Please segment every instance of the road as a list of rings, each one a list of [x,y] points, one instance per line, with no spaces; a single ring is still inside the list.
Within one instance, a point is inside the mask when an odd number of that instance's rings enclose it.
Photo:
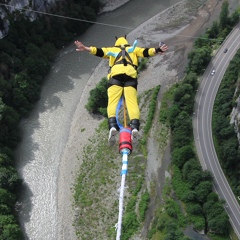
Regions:
[[[214,179],[213,185],[220,198],[225,200],[225,209],[229,216],[231,225],[240,240],[240,208],[236,198],[233,193],[221,168],[215,151],[212,134],[212,112],[215,98],[222,79],[231,59],[233,58],[240,46],[240,22],[223,43],[221,47],[205,71],[196,95],[195,104],[195,111],[193,117],[194,140],[201,165],[203,169],[212,172]],[[215,74],[211,75],[212,70],[215,70]],[[229,49],[225,54],[224,51],[225,48]]]

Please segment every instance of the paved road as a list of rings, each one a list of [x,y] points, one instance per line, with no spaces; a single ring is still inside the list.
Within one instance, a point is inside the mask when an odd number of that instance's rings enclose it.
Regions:
[[[214,102],[219,86],[230,61],[240,47],[240,23],[239,23],[222,45],[204,73],[196,96],[195,111],[193,118],[194,137],[198,155],[203,169],[211,171],[214,177],[214,187],[220,198],[226,200],[225,208],[229,216],[232,225],[239,239],[240,239],[240,208],[236,198],[233,193],[228,183],[220,166],[214,147],[212,135],[212,113]],[[216,71],[213,77],[211,74],[212,70]],[[225,48],[229,49],[225,54],[224,51]]]

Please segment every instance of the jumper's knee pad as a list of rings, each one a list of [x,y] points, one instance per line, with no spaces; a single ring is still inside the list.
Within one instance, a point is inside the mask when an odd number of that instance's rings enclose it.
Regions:
[[[130,122],[130,127],[133,129],[137,129],[139,132],[140,123],[138,119],[132,119]]]
[[[116,117],[110,117],[109,119],[108,117],[108,122],[109,130],[113,127],[115,127],[119,132],[119,127],[116,120]]]

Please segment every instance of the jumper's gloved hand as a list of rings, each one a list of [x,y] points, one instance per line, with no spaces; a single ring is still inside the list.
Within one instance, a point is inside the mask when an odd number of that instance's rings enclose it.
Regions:
[[[156,53],[163,54],[164,54],[164,52],[168,50],[168,47],[165,43],[161,42],[160,41],[159,46],[160,47],[156,48]]]

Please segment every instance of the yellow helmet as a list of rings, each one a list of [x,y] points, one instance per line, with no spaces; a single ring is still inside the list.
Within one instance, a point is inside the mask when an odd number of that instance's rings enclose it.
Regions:
[[[129,44],[125,37],[118,37],[120,38],[115,38],[117,39],[115,43],[115,46],[129,45]]]

